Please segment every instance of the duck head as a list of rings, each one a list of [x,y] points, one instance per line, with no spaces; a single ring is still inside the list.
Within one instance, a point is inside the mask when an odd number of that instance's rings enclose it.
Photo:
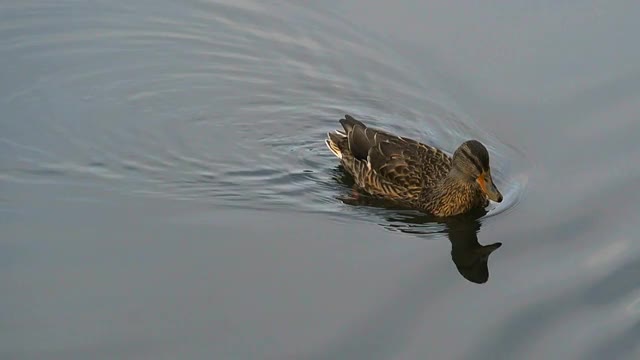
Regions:
[[[452,170],[460,177],[464,180],[472,182],[479,187],[484,194],[491,200],[499,203],[503,200],[503,196],[494,184],[489,163],[489,155],[487,149],[478,140],[469,140],[460,145],[454,153],[452,161]]]

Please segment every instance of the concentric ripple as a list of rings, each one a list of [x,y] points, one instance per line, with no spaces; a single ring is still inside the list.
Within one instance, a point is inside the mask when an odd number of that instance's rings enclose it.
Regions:
[[[436,90],[415,79],[413,68],[380,39],[353,28],[348,22],[307,5],[304,9],[287,2],[289,18],[281,18],[277,9],[283,3],[240,1],[233,5],[194,0],[187,2],[137,8],[124,1],[89,3],[75,1],[35,2],[31,12],[6,2],[1,11],[16,12],[15,20],[0,25],[3,41],[0,56],[14,63],[29,62],[46,64],[39,73],[21,75],[20,87],[0,95],[0,103],[9,111],[29,109],[31,116],[1,135],[0,148],[5,155],[0,173],[0,181],[26,181],[102,187],[137,195],[169,197],[181,200],[208,202],[216,206],[325,213],[331,216],[368,218],[370,214],[339,200],[351,190],[335,179],[340,176],[336,160],[324,146],[324,134],[338,126],[337,120],[347,112],[380,127],[435,144],[450,152],[466,138],[475,137],[490,147],[495,177],[506,199],[488,214],[493,216],[514,206],[522,195],[527,177],[522,167],[523,154],[495,139],[458,110],[447,108]],[[74,22],[63,22],[67,17],[49,16],[54,12],[74,12]],[[14,77],[8,69],[2,79]]]

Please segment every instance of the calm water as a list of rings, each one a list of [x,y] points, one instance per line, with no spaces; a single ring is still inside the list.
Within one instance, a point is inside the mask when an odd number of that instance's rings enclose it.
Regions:
[[[0,255],[0,354],[3,359],[618,359],[640,359],[640,190],[640,86],[639,5],[601,2],[500,2],[476,4],[368,1],[343,2],[166,0],[108,1],[33,1],[0,3]],[[467,138],[479,139],[490,148],[494,177],[506,200],[481,217],[434,224],[417,213],[352,200],[350,182],[322,141],[346,112],[378,126],[434,144],[450,152]]]

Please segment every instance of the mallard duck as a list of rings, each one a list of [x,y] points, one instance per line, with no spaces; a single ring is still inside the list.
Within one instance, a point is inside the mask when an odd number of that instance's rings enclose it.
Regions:
[[[346,171],[354,178],[356,186],[370,195],[391,200],[422,211],[437,217],[446,217],[466,213],[472,210],[486,207],[490,200],[501,202],[503,198],[492,179],[487,148],[476,140],[469,140],[460,145],[451,157],[439,149],[408,138],[394,135],[382,130],[371,128],[347,114],[340,122],[345,131],[337,130],[329,133],[325,143],[334,155],[338,157]]]

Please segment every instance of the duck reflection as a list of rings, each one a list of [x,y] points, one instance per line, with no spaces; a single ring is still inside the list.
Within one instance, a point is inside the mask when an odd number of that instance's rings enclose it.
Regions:
[[[481,284],[487,282],[489,277],[488,262],[489,255],[501,247],[502,243],[498,242],[487,245],[480,245],[477,235],[481,228],[481,222],[478,220],[488,212],[484,209],[480,209],[474,212],[449,218],[437,218],[413,211],[404,210],[386,201],[373,198],[359,193],[354,189],[350,195],[339,199],[348,204],[360,206],[364,205],[379,208],[399,210],[396,212],[390,213],[386,211],[381,214],[387,222],[384,226],[392,230],[413,234],[418,236],[431,237],[436,233],[446,234],[451,243],[451,257],[459,273],[470,282]],[[341,172],[334,178],[345,185],[352,187],[353,183],[347,174]]]
[[[451,243],[451,257],[459,273],[466,279],[472,282],[480,284],[487,282],[489,277],[488,262],[489,255],[494,251],[501,247],[502,243],[498,242],[487,245],[481,245],[478,241],[477,235],[481,227],[481,223],[478,219],[487,213],[484,210],[478,213],[444,219],[435,219],[427,216],[417,215],[410,217],[406,216],[400,217],[388,216],[387,220],[394,225],[394,229],[407,233],[427,235],[435,233],[432,231],[419,231],[427,225],[436,223],[444,225],[444,229],[437,232],[446,234]]]

